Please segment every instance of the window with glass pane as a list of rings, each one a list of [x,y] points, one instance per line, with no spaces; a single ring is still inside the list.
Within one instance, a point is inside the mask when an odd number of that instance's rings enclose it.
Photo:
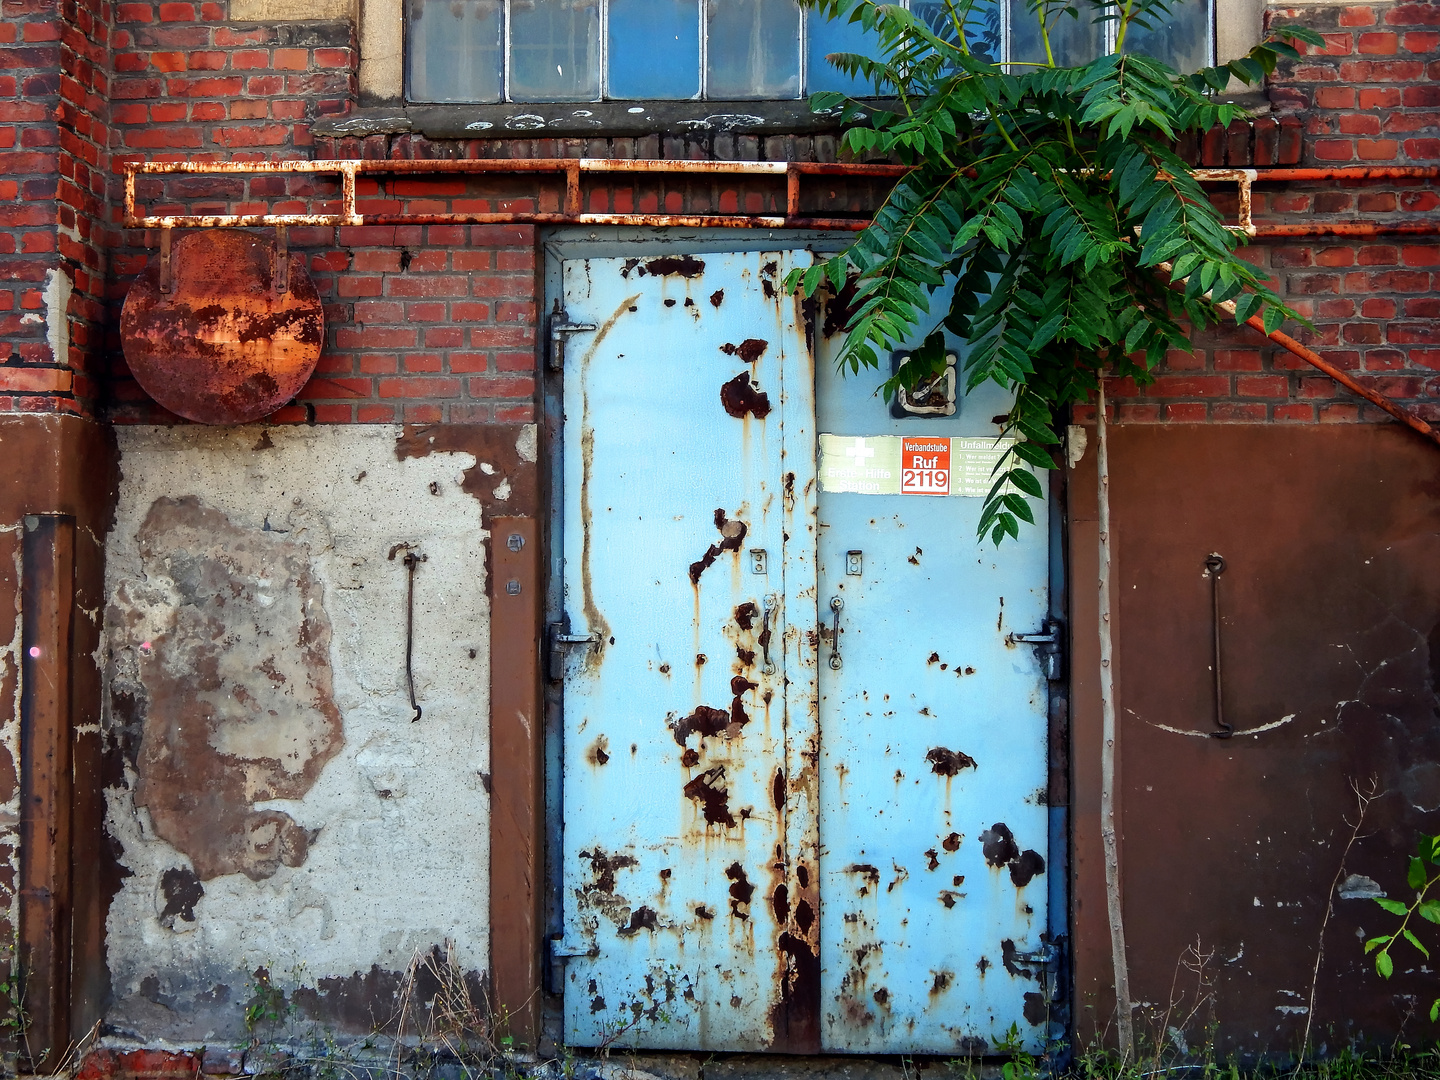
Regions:
[[[824,89],[865,97],[876,92],[864,80],[846,76],[825,58],[843,52],[876,56],[876,40],[857,23],[832,22],[790,0],[404,0],[406,16],[406,96],[414,102],[571,102],[655,100],[797,100]],[[973,55],[996,62],[1031,64],[1047,60],[1037,17],[1028,0],[976,0],[959,26],[952,5],[943,0],[908,0],[908,7],[935,35],[952,42],[963,40]],[[1184,72],[1213,62],[1213,0],[1178,0],[1164,23],[1148,29],[1131,25],[1125,48],[1156,57]],[[1113,47],[1114,23],[1099,23],[1088,4],[1078,20],[1062,15],[1047,27],[1055,63],[1068,66],[1085,63]]]
[[[410,100],[432,102],[497,102],[501,100],[503,59],[502,40],[502,0],[406,0],[407,59],[407,96]]]
[[[699,97],[701,83],[700,71],[701,37],[699,22],[699,0],[609,0],[608,13],[609,96],[618,99],[684,100]]]

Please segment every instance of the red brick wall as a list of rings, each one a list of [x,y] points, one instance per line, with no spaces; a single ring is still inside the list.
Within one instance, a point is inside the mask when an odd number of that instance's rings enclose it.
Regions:
[[[1401,3],[1380,5],[1293,7],[1269,11],[1272,23],[1300,23],[1321,32],[1328,43],[1323,50],[1307,46],[1304,60],[1282,64],[1272,84],[1271,96],[1280,114],[1300,114],[1306,119],[1305,163],[1320,165],[1348,163],[1440,164],[1440,3]]]
[[[110,87],[111,5],[103,0],[60,0],[61,67],[60,98],[56,111],[59,148],[56,218],[56,240],[60,263],[72,281],[74,291],[69,306],[69,356],[52,358],[54,363],[70,367],[73,400],[57,399],[57,409],[93,414],[99,396],[104,355],[108,208],[106,204],[110,170],[108,116]]]
[[[1440,237],[1380,236],[1361,240],[1333,237],[1252,241],[1244,256],[1270,272],[1271,284],[1290,305],[1314,324],[1314,330],[1290,328],[1298,339],[1372,389],[1405,405],[1432,422],[1440,422],[1440,247]],[[1194,335],[1192,351],[1170,353],[1151,386],[1141,389],[1128,380],[1116,380],[1107,390],[1119,401],[1115,416],[1128,422],[1233,422],[1336,423],[1389,420],[1384,412],[1347,391],[1297,357],[1254,332],[1228,323]],[[1402,180],[1339,185],[1324,183],[1257,185],[1254,211],[1257,222],[1418,220],[1432,215],[1440,203],[1440,183]],[[1092,408],[1076,410],[1082,420],[1093,416]]]
[[[536,229],[520,225],[460,226],[404,225],[290,230],[289,244],[310,252],[310,268],[326,304],[327,342],[315,375],[296,401],[271,417],[278,422],[514,422],[534,419],[539,312]],[[320,139],[312,149],[320,157],[595,156],[756,159],[766,154],[834,160],[835,138],[750,137],[484,141],[436,143],[415,136]],[[362,177],[357,190],[361,213],[559,211],[564,194],[561,177]],[[783,179],[710,178],[622,179],[585,185],[582,202],[592,212],[781,213],[786,200]],[[152,212],[250,209],[288,211],[335,206],[334,177],[141,178],[136,188],[140,204]],[[113,344],[110,417],[119,422],[170,422],[125,371],[116,340]],[[805,209],[819,213],[859,213],[876,204],[875,186],[825,181],[807,189]],[[116,260],[115,301],[159,244],[154,234],[146,247],[128,247]],[[146,240],[136,231],[126,235],[131,244]]]
[[[225,0],[178,2],[151,0],[116,4],[112,116],[115,160],[142,159],[161,160],[201,155],[220,161],[257,154],[290,157],[310,155],[309,124],[318,118],[347,111],[355,95],[356,52],[350,23],[231,24]]]
[[[69,390],[68,374],[55,370],[46,340],[42,292],[47,271],[56,266],[55,200],[59,173],[58,127],[53,116],[60,92],[61,31],[56,0],[2,0],[0,27],[0,411],[39,411],[52,409],[56,389]]]

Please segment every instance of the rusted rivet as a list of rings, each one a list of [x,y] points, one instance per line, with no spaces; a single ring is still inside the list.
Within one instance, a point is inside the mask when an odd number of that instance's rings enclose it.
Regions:
[[[507,548],[513,552],[517,552],[523,549],[524,543],[524,539],[522,535],[517,533],[511,533],[507,539]]]
[[[508,595],[519,595],[521,592],[521,584],[518,580],[512,579],[506,582],[506,591]]]

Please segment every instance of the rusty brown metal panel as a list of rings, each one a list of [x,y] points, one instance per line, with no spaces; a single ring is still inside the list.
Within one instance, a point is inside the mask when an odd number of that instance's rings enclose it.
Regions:
[[[69,965],[71,782],[71,703],[72,637],[75,559],[75,520],[72,515],[26,515],[22,535],[21,769],[19,929],[19,959],[25,1005],[30,1020],[25,1039],[25,1052],[35,1070],[52,1069],[66,1048],[69,1031]]]
[[[121,333],[126,361],[139,384],[160,404],[180,416],[202,423],[231,424],[258,420],[292,399],[312,375],[324,342],[324,315],[318,291],[306,272],[304,254],[289,252],[282,239],[218,229],[183,235],[170,251],[168,231],[163,235],[161,255],[131,285],[122,314]]]
[[[541,612],[539,523],[533,518],[499,517],[490,520],[492,622],[491,627],[491,896],[492,964],[496,1005],[518,1043],[534,1046],[539,1036],[541,995],[541,880],[543,876],[542,711],[539,660]]]
[[[75,1039],[94,1024],[110,991],[103,946],[103,930],[110,897],[118,885],[116,868],[103,840],[103,780],[98,730],[100,706],[98,668],[88,660],[97,646],[103,584],[103,539],[111,523],[118,479],[114,439],[109,429],[74,416],[11,416],[0,418],[0,460],[25,462],[25,468],[0,471],[0,525],[19,527],[13,532],[0,533],[0,612],[16,612],[20,585],[16,571],[25,513],[52,511],[75,516],[73,638],[70,695],[74,782],[71,861],[71,1027],[60,1043]],[[0,722],[13,723],[14,685],[18,671],[0,666]],[[6,756],[0,767],[0,795],[15,791],[17,766]],[[0,842],[7,850],[15,842],[14,826],[0,830]],[[4,879],[0,891],[10,893],[18,883]],[[13,617],[0,621],[13,627]]]
[[[1360,936],[1383,931],[1391,920],[1360,894],[1374,886],[1403,898],[1404,857],[1440,807],[1440,578],[1440,452],[1397,426],[1335,428],[1221,427],[1122,427],[1111,430],[1118,608],[1125,910],[1135,999],[1162,1003],[1197,991],[1193,948],[1205,959],[1205,1002],[1186,1035],[1193,1047],[1213,1018],[1219,1053],[1290,1053],[1306,1035],[1332,1049],[1352,1040],[1388,1041],[1413,1019],[1415,1003],[1435,996],[1417,954],[1398,954],[1394,980],[1380,980],[1360,951]],[[1094,692],[1079,680],[1092,661],[1076,652],[1076,965],[1080,997],[1108,986],[1108,950],[1096,948],[1104,917],[1081,902],[1097,892],[1098,862],[1082,861],[1082,839],[1094,831],[1094,783],[1078,765],[1094,754]],[[1237,729],[1232,739],[1214,739],[1212,582],[1202,569],[1209,553],[1222,554],[1221,647],[1225,719]],[[1356,810],[1351,781],[1366,785],[1374,776],[1377,792],[1359,841],[1345,854]],[[1088,618],[1080,604],[1091,580],[1079,560],[1087,544],[1074,529],[1076,643]],[[1163,1035],[1160,1015],[1142,1007],[1136,1028]],[[1321,941],[1327,903],[1334,909]]]

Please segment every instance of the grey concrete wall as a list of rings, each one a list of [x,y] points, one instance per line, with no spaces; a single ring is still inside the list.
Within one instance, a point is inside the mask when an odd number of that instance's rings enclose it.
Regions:
[[[119,1034],[141,1039],[212,1043],[248,1035],[245,1008],[267,977],[284,997],[284,1018],[359,1033],[386,1026],[406,970],[418,953],[447,948],[456,967],[478,981],[488,967],[488,604],[481,504],[461,487],[467,471],[494,472],[467,452],[400,457],[395,426],[206,429],[143,427],[117,430],[123,471],[116,522],[108,538],[104,653],[107,745],[112,758],[107,825],[122,872],[107,921],[107,959],[115,995],[108,1021]],[[422,719],[412,723],[405,676],[407,549],[425,556],[415,575],[413,670]],[[533,460],[533,429],[523,430],[519,454]]]

